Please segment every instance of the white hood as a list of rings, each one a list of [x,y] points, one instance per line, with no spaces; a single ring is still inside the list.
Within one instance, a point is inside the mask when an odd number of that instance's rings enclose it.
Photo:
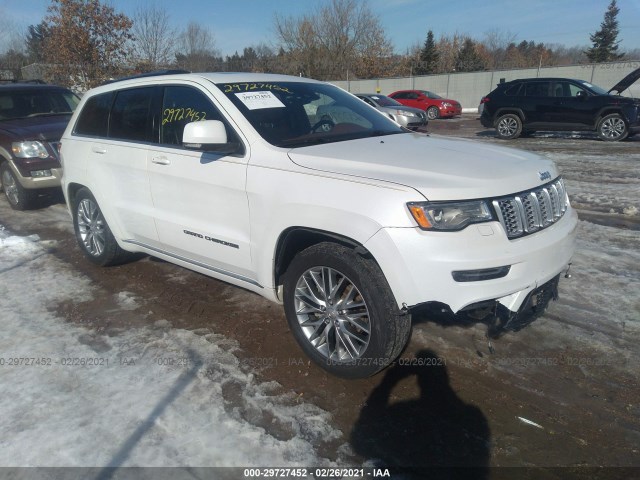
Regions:
[[[411,187],[419,191],[429,200],[435,201],[440,200],[469,199],[496,197],[529,190],[556,178],[559,174],[553,161],[532,153],[468,140],[408,133],[292,149],[289,153],[291,160],[300,166],[315,170],[391,182]]]

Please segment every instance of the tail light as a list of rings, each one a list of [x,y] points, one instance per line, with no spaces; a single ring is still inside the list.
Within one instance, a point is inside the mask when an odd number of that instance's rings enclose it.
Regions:
[[[490,101],[490,98],[488,97],[483,97],[480,102],[480,104],[482,104],[486,103]]]

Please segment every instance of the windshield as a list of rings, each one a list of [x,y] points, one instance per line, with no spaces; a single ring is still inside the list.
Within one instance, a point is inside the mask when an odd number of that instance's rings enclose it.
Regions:
[[[383,95],[376,95],[369,98],[373,99],[379,106],[386,107],[394,107],[403,106],[402,104],[391,98]]]
[[[217,85],[243,114],[262,137],[275,146],[291,148],[323,143],[328,143],[377,136],[403,133],[407,132],[394,122],[372,109],[359,99],[332,85],[321,83],[293,82],[279,82],[275,83],[223,83]]]
[[[580,83],[592,91],[600,95],[606,95],[610,94],[607,91],[600,87],[589,83],[585,81],[579,81],[579,84]]]
[[[56,90],[49,90],[43,89],[39,90],[33,89],[34,90],[12,91],[0,92],[0,120],[4,120],[48,115],[69,114],[73,112],[78,104],[79,100],[77,96],[70,91]]]

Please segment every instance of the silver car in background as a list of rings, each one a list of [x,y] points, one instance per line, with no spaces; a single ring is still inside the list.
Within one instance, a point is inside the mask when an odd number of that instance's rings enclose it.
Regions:
[[[428,120],[425,111],[415,108],[406,106],[387,96],[379,94],[360,94],[354,94],[368,104],[386,114],[397,123],[404,127],[414,130],[427,126]]]

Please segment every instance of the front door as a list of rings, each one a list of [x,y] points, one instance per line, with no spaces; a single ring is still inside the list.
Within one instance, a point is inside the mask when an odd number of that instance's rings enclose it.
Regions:
[[[246,191],[246,175],[248,155],[244,153],[231,156],[196,151],[182,147],[182,135],[185,125],[191,121],[208,120],[221,120],[226,124],[228,137],[240,143],[239,137],[210,99],[208,95],[194,86],[165,86],[162,98],[162,115],[160,119],[159,144],[149,149],[148,169],[155,214],[154,216],[160,242],[167,252],[179,258],[185,259],[216,272],[243,280],[254,278],[251,267],[249,206]]]

